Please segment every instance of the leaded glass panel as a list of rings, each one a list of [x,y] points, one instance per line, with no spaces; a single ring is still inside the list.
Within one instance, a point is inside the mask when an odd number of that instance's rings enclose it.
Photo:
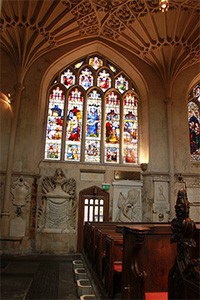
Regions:
[[[102,103],[101,94],[96,90],[94,90],[88,94],[87,101],[87,107],[86,128],[86,134],[85,155],[85,161],[90,162],[100,162],[100,151],[101,129],[101,112],[102,108],[101,107]]]
[[[58,86],[56,88],[51,91],[49,98],[49,106],[48,113],[47,126],[46,137],[45,154],[45,158],[48,159],[60,159],[61,149],[62,134],[63,122],[63,115],[65,98],[63,90]]]
[[[104,92],[109,88],[111,87],[111,78],[110,73],[105,70],[101,70],[103,71],[99,72],[99,74],[97,78],[97,86],[101,88]]]
[[[96,70],[102,66],[103,66],[103,61],[99,58],[96,56],[95,57],[91,57],[89,60],[89,65],[90,65]]]
[[[188,120],[189,126],[190,144],[190,148],[191,158],[195,161],[200,161],[200,111],[199,106],[195,103],[191,101],[188,105]],[[200,96],[196,97],[197,98]]]
[[[128,82],[124,76],[120,75],[117,79],[116,77],[115,84],[115,88],[117,89],[122,93],[123,93],[128,90]]]
[[[105,112],[106,110],[105,139],[105,162],[110,163],[119,163],[119,152],[120,130],[120,100],[118,94],[113,91],[110,91],[106,96],[106,105]]]
[[[69,95],[68,102],[67,120],[66,135],[66,140],[65,159],[67,160],[80,161],[81,145],[82,126],[83,104],[83,98],[81,90],[78,89],[78,88],[74,88],[76,89],[71,90]]]
[[[138,103],[136,96],[132,93],[128,93],[123,97],[124,107],[123,114],[124,125],[123,129],[124,157],[124,163],[136,163],[137,161],[137,153],[138,133],[138,116],[137,101]]]
[[[75,84],[75,76],[71,70],[69,69],[67,69],[61,76],[61,83],[65,85],[66,88],[68,88],[73,85]]]
[[[89,68],[84,68],[81,72],[81,74],[79,78],[79,84],[86,90],[92,86],[93,86],[93,78],[91,70],[87,69]]]

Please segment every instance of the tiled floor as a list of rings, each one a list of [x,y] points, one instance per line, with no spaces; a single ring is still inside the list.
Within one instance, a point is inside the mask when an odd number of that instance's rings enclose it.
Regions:
[[[75,300],[79,299],[77,295],[77,286],[74,279],[74,272],[72,266],[72,260],[81,258],[79,255],[57,256],[33,256],[11,257],[2,255],[1,260],[1,300],[5,299],[9,300],[16,299],[31,299],[29,300],[44,299],[48,300],[55,299],[62,299]]]

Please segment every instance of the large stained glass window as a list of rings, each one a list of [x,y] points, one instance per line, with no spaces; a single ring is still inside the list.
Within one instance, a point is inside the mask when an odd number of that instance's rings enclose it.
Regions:
[[[200,162],[200,83],[198,83],[192,90],[189,96],[188,109],[188,121],[189,127],[190,147],[190,152],[192,160]]]
[[[45,159],[52,160],[58,160],[72,162],[77,162],[115,164],[139,164],[138,159],[138,106],[139,98],[137,94],[133,83],[124,71],[113,63],[98,54],[81,58],[67,66],[52,78],[52,83],[49,89],[48,104],[48,113],[46,133],[45,154]]]

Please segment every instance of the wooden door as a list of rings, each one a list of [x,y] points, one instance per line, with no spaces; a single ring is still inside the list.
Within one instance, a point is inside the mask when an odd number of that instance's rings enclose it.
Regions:
[[[99,222],[108,221],[109,219],[109,193],[96,186],[93,186],[88,188],[81,191],[80,190],[79,197],[78,219],[78,229],[77,250],[79,252],[81,252],[83,248],[83,231],[85,222],[89,221],[93,222]]]

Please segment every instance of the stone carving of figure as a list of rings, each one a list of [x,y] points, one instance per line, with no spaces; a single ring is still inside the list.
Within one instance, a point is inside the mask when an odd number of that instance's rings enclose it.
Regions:
[[[117,217],[117,221],[126,222],[128,221],[133,222],[138,222],[139,220],[138,216],[139,196],[139,191],[132,189],[134,190],[129,190],[128,193],[127,198],[124,197],[123,193],[120,192],[119,197],[118,204],[119,212]]]
[[[43,181],[43,191],[46,195],[46,196],[51,194],[52,195],[55,197],[57,197],[55,196],[67,198],[65,197],[70,195],[65,191],[64,190],[64,186],[67,181],[67,180],[63,171],[61,170],[63,169],[58,168],[57,170],[56,168],[55,174],[52,178],[46,177]]]
[[[159,199],[157,200],[162,201],[166,201],[166,198],[164,194],[163,186],[161,184],[159,187]]]

